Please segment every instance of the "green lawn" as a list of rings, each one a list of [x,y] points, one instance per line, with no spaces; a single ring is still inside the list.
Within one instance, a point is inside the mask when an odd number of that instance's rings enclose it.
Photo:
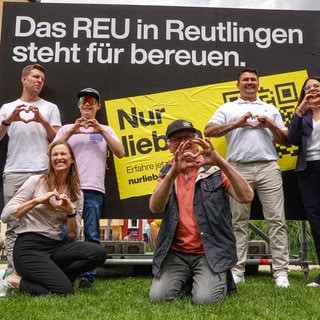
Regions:
[[[151,281],[151,276],[99,278],[90,289],[83,291],[77,289],[76,294],[65,298],[52,296],[40,297],[31,297],[17,292],[5,298],[0,298],[0,320],[7,320],[74,320],[127,320],[196,320],[200,319],[239,320],[269,320],[320,319],[319,302],[320,288],[314,288],[306,287],[306,279],[300,270],[290,272],[290,288],[286,289],[275,288],[270,271],[261,271],[256,275],[246,277],[246,283],[239,286],[238,293],[229,297],[220,304],[213,306],[196,306],[192,304],[190,298],[186,298],[180,301],[168,302],[155,305],[150,303],[148,296],[148,292]],[[314,269],[310,271],[310,278],[315,277],[320,270]]]

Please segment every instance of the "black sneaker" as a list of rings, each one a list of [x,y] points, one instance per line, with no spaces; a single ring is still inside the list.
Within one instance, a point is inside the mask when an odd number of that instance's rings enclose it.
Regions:
[[[319,287],[320,285],[320,273],[311,283],[307,284],[308,287]]]
[[[312,281],[320,285],[320,274]]]
[[[90,280],[84,277],[81,277],[79,280],[79,288],[81,289],[85,289],[90,287],[91,286],[91,282],[89,281]]]

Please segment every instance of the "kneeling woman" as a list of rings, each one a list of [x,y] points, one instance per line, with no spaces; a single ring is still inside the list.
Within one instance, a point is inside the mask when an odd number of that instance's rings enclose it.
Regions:
[[[82,215],[83,200],[77,167],[72,149],[67,143],[55,142],[50,145],[48,152],[49,160],[49,167],[47,173],[30,177],[4,208],[1,217],[3,222],[14,220],[23,220],[22,224],[16,229],[17,237],[14,248],[13,259],[16,272],[8,269],[0,272],[0,296],[5,296],[12,287],[34,295],[50,294],[66,295],[75,293],[73,285],[77,276],[91,269],[103,264],[107,256],[106,251],[101,245],[89,242],[76,241],[80,233],[80,227]]]

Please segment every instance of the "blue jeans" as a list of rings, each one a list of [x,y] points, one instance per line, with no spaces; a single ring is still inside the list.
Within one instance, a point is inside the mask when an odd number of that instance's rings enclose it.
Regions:
[[[193,304],[214,304],[224,299],[227,294],[227,277],[226,272],[218,273],[214,273],[210,267],[204,254],[189,254],[170,250],[162,263],[160,273],[160,277],[154,277],[149,294],[151,301],[155,303],[163,301],[178,299],[190,294],[191,292]]]
[[[84,233],[85,241],[93,242],[100,244],[100,219],[103,205],[104,195],[103,193],[92,190],[82,190],[84,195],[84,204],[82,217],[84,222]],[[80,279],[82,277],[88,278],[91,283],[94,281],[96,274],[96,268],[85,273],[80,275]]]

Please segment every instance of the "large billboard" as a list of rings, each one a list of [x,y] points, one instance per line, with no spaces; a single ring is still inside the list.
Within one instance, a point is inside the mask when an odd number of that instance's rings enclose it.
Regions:
[[[58,4],[40,4],[4,3],[0,59],[1,65],[0,104],[17,99],[21,93],[20,72],[24,65],[37,62],[45,66],[47,73],[46,86],[41,96],[56,103],[60,107],[63,123],[71,123],[79,116],[76,104],[76,94],[82,88],[93,87],[99,90],[104,102],[104,107],[97,120],[112,125],[125,147],[126,155],[123,159],[114,159],[110,153],[106,166],[106,190],[104,218],[149,218],[148,200],[156,183],[159,168],[171,157],[165,145],[165,128],[173,119],[184,118],[191,120],[201,132],[218,106],[237,97],[236,76],[239,70],[245,67],[255,67],[259,70],[261,87],[258,94],[264,101],[273,103],[278,107],[286,124],[289,124],[301,85],[309,74],[320,74],[320,61],[319,56],[320,40],[315,30],[320,30],[320,11],[303,11],[161,6]],[[277,146],[280,164],[283,171],[286,200],[286,212],[288,219],[304,216],[293,170],[295,165],[297,148]],[[225,139],[212,139],[221,154],[225,152]],[[6,140],[0,143],[2,165],[5,158]],[[254,205],[254,214],[260,215],[259,205]]]

